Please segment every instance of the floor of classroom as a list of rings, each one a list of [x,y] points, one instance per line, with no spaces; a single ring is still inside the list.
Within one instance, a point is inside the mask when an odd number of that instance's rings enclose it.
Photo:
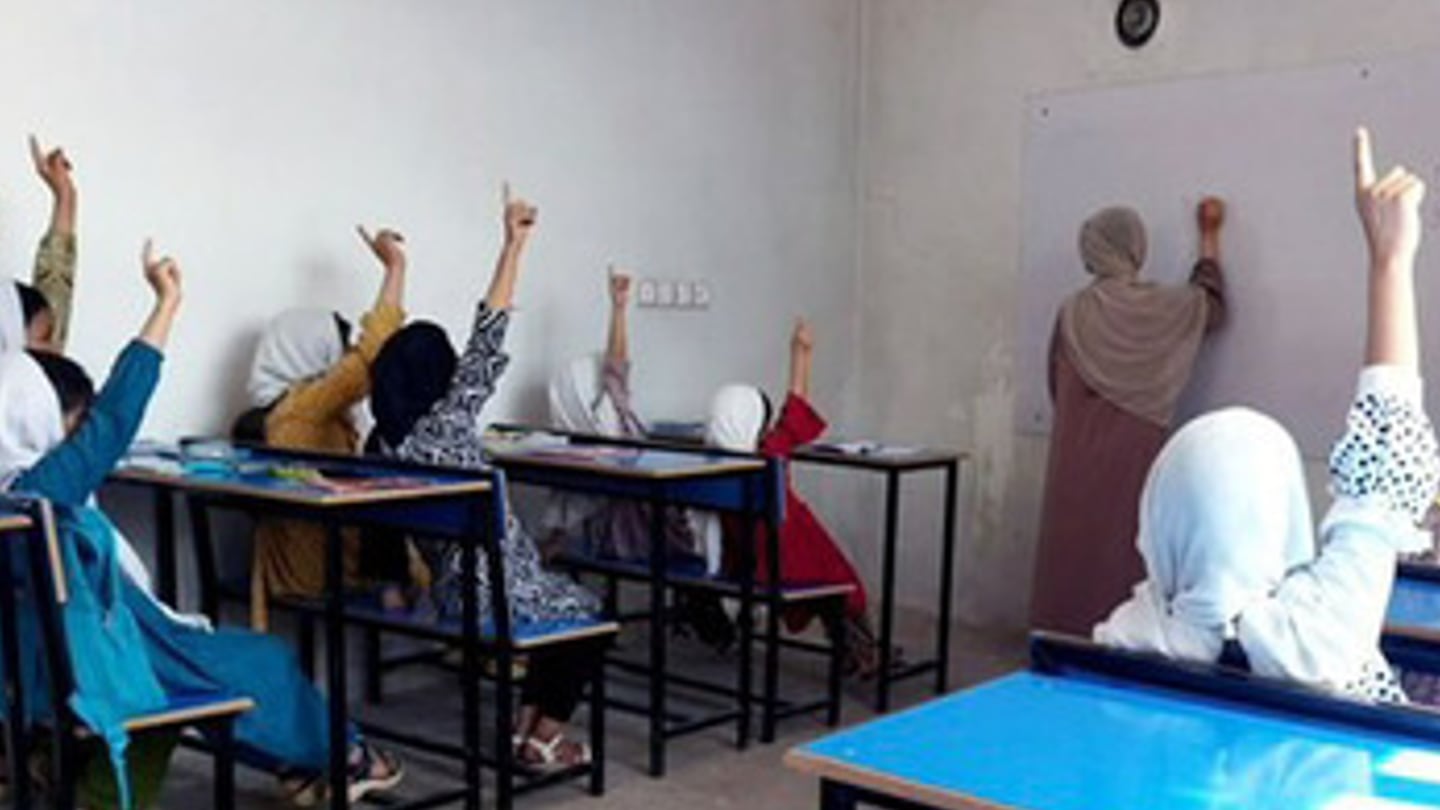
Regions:
[[[815,806],[816,780],[787,770],[780,760],[787,749],[828,732],[819,718],[799,717],[780,723],[779,739],[772,745],[752,744],[748,751],[736,751],[732,724],[670,742],[667,777],[655,781],[646,774],[648,745],[646,719],[612,710],[607,716],[609,755],[606,796],[590,797],[580,781],[520,797],[517,807],[598,810],[641,807],[732,808],[763,810]],[[360,709],[364,718],[414,727],[419,717],[428,732],[458,734],[458,699],[451,675],[440,670],[415,668],[388,677],[384,705]],[[1024,640],[1018,636],[993,636],[957,628],[952,640],[951,681],[956,688],[981,682],[1025,665]],[[186,810],[210,805],[210,762],[204,755],[182,751],[177,756],[160,806],[166,810]],[[457,784],[459,765],[405,751],[408,775],[397,798],[416,797]],[[237,775],[239,809],[254,810],[289,807],[278,795],[273,779],[242,767]],[[787,651],[782,658],[782,682],[807,695],[823,687],[823,667],[811,656]],[[672,660],[685,662],[691,674],[709,673],[718,681],[733,672],[733,662],[681,639],[672,646]],[[898,639],[911,658],[924,657],[934,632],[926,619],[901,615]],[[849,682],[846,688],[844,724],[870,719],[873,683]],[[892,701],[900,709],[931,697],[932,678],[925,676],[898,684]],[[642,656],[647,648],[642,635],[627,631],[621,646]],[[628,691],[628,684],[612,682],[611,692]],[[583,707],[575,719],[583,724],[586,716]],[[492,807],[488,794],[483,805]]]

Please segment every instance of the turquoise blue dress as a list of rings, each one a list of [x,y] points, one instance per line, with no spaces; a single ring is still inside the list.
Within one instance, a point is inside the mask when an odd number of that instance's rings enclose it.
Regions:
[[[109,743],[118,774],[123,772],[124,732],[118,725],[122,717],[167,695],[219,692],[254,699],[256,708],[240,718],[235,729],[238,759],[268,770],[323,771],[328,763],[328,715],[325,700],[302,674],[288,647],[277,638],[233,629],[206,630],[181,624],[166,616],[139,587],[119,573],[115,555],[115,529],[92,498],[132,443],[158,381],[162,353],[136,340],[123,349],[80,428],[17,479],[10,489],[47,498],[56,506],[58,527],[68,559],[67,579],[73,595],[65,619],[72,659],[77,662],[77,688],[70,705]],[[32,712],[41,712],[50,704],[41,681],[30,684]],[[22,617],[21,642],[36,650],[33,617]],[[140,644],[123,645],[126,636],[140,639]],[[157,684],[164,694],[157,696],[149,685]]]

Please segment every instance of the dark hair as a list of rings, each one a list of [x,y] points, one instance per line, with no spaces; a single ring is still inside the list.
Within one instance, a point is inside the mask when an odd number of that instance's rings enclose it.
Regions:
[[[350,345],[350,339],[353,328],[351,323],[345,318],[337,312],[332,313],[336,324],[342,349],[348,349]]]
[[[95,390],[92,380],[80,365],[62,355],[52,352],[36,350],[27,350],[28,354],[40,367],[54,388],[58,396],[63,414],[67,415],[77,412],[83,414],[91,407],[95,397]]]
[[[16,280],[15,284],[20,302],[24,322],[27,327],[37,315],[50,309],[50,304],[43,294],[36,288],[28,284]]]
[[[371,366],[371,382],[370,408],[376,422],[375,431],[390,448],[398,447],[405,439],[416,422],[448,391],[457,366],[457,355],[445,331],[433,322],[416,321],[407,325],[394,334],[384,345]]]
[[[757,433],[756,440],[757,447],[764,439],[770,426],[773,415],[773,405],[771,399],[763,389],[756,387],[762,401],[763,409],[763,416],[762,421]]]

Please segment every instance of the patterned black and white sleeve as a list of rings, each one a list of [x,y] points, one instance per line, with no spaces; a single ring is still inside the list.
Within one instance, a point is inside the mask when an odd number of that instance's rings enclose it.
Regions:
[[[1340,517],[1334,514],[1360,511],[1383,514],[1396,528],[1396,551],[1411,552],[1429,545],[1429,534],[1417,530],[1434,501],[1440,482],[1440,461],[1434,429],[1424,410],[1421,379],[1413,372],[1392,366],[1370,366],[1361,373],[1356,399],[1348,414],[1346,432],[1334,447],[1329,464],[1332,494],[1337,500],[1330,519]]]
[[[505,310],[492,310],[482,301],[478,306],[471,336],[459,360],[449,390],[427,415],[419,419],[399,449],[399,455],[405,459],[426,463],[478,468],[484,463],[483,436],[480,419],[482,409],[495,390],[496,383],[507,367],[510,357],[502,350],[509,319]]]

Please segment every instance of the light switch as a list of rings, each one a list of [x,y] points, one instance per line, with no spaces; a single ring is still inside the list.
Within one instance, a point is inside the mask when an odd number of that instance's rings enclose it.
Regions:
[[[693,283],[686,281],[678,281],[676,285],[675,305],[680,308],[690,308],[693,304]]]
[[[638,302],[641,307],[652,307],[656,306],[657,298],[656,283],[650,279],[644,279],[639,282],[638,291]]]
[[[664,308],[669,308],[675,306],[676,296],[676,282],[668,280],[656,281],[656,298],[657,306]]]
[[[708,309],[711,301],[711,291],[707,282],[703,281],[695,281],[692,285],[692,307],[699,309]]]

